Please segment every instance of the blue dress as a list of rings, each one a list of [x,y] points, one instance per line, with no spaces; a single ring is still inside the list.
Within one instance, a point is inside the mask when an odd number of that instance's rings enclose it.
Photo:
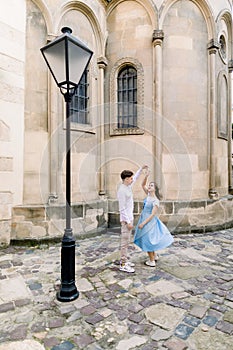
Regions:
[[[173,243],[174,239],[169,231],[165,225],[159,220],[157,216],[153,217],[151,221],[150,221],[141,229],[138,228],[138,225],[142,222],[148,217],[149,217],[152,212],[154,206],[157,205],[159,208],[159,200],[155,197],[148,197],[144,201],[143,209],[136,227],[134,239],[134,243],[138,246],[144,251],[149,252],[157,251],[158,250],[163,249],[169,246]]]

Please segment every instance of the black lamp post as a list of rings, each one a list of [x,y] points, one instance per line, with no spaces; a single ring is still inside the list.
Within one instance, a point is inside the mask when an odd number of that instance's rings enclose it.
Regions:
[[[80,41],[71,35],[72,31],[69,27],[65,27],[61,29],[63,34],[42,48],[41,49],[42,54],[50,71],[66,102],[66,226],[62,240],[61,259],[61,286],[60,290],[57,294],[57,299],[62,302],[66,302],[74,300],[80,296],[75,284],[75,241],[71,226],[71,163],[70,140],[70,103],[79,83],[80,80],[92,56],[93,52]]]

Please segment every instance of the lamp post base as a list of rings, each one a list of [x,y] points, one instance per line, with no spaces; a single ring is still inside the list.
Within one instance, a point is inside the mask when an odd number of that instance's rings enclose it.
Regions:
[[[67,302],[72,301],[78,298],[79,294],[75,284],[75,241],[72,235],[72,231],[70,229],[68,237],[65,229],[65,234],[62,241],[61,256],[61,288],[57,295],[57,300],[63,302]]]
[[[60,290],[57,294],[57,300],[61,302],[68,302],[76,300],[79,296],[79,292],[78,292],[76,287],[74,288],[65,290],[64,288]]]

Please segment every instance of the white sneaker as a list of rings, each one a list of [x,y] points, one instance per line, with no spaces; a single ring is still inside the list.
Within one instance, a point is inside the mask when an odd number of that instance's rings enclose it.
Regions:
[[[119,267],[120,271],[121,271],[129,273],[134,273],[135,272],[134,268],[133,268],[126,263],[124,265],[120,265],[120,269]]]
[[[125,264],[131,267],[134,267],[135,265],[133,262],[127,261]]]
[[[152,267],[155,267],[156,266],[155,261],[151,261],[149,260],[145,262],[145,265]]]

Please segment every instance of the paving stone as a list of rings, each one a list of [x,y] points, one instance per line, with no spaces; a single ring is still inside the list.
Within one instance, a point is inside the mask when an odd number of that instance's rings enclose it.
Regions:
[[[73,338],[74,343],[81,349],[86,349],[86,347],[92,343],[94,343],[95,340],[96,339],[91,336],[86,334],[83,334],[79,336]]]
[[[12,300],[25,299],[29,298],[30,299],[32,295],[31,294],[29,290],[27,288],[24,280],[23,277],[19,276],[20,277],[15,277],[8,279],[4,280],[0,280],[0,300],[4,303],[11,302]]]
[[[112,310],[105,308],[103,310],[102,308],[99,312],[99,314],[105,318],[106,318],[113,314]]]
[[[27,326],[25,325],[20,325],[16,327],[15,327],[11,333],[10,334],[10,339],[13,340],[24,340],[26,338],[27,334]]]
[[[194,330],[194,328],[182,323],[180,324],[176,327],[175,332],[174,334],[178,337],[184,340],[186,340],[189,336]]]
[[[182,300],[171,300],[166,303],[169,305],[170,305],[181,308],[185,310],[189,310],[191,307],[191,305],[189,303]]]
[[[81,309],[80,308],[80,313],[83,315],[90,315],[96,312],[96,310],[92,305],[88,305],[86,306]]]
[[[49,319],[48,323],[48,327],[51,328],[58,328],[63,327],[64,323],[64,319],[62,318],[56,318],[52,319]]]
[[[165,345],[168,350],[184,350],[188,349],[188,346],[182,341],[178,339],[173,339],[166,341],[164,345]]]
[[[151,335],[151,339],[155,340],[156,341],[166,340],[171,337],[173,333],[172,331],[169,331],[159,328]]]
[[[233,302],[233,293],[231,292],[226,294],[226,299]]]
[[[232,336],[230,336],[219,331],[213,328],[209,328],[208,332],[204,332],[201,330],[202,329],[194,331],[186,341],[187,344],[189,349],[207,350],[232,350]]]
[[[44,341],[44,345],[45,347],[50,349],[55,346],[58,345],[59,345],[60,341],[58,338],[54,337],[47,337],[49,338],[45,338]]]
[[[154,296],[157,296],[167,294],[172,294],[175,292],[183,292],[184,289],[180,286],[176,284],[169,281],[161,280],[157,281],[159,282],[152,283],[144,288],[148,291],[148,292]]]
[[[131,324],[129,327],[129,333],[132,334],[145,335],[149,335],[153,328],[153,326],[148,324]]]
[[[0,350],[45,350],[44,346],[37,342],[33,340],[22,340],[24,341],[20,341],[12,342],[4,344],[0,344]]]
[[[117,312],[117,316],[120,321],[122,321],[128,317],[128,311],[126,310],[121,310]]]
[[[172,296],[172,298],[177,299],[183,299],[189,296],[190,295],[186,292],[176,292],[178,293],[173,293]]]
[[[153,350],[158,349],[158,343],[154,341],[155,342],[150,342],[150,343],[143,346],[142,345],[140,350]]]
[[[9,303],[0,304],[0,313],[8,312],[8,311],[16,309],[15,308],[14,303],[12,302],[7,302]]]
[[[134,348],[135,348],[142,345],[146,343],[146,338],[135,335],[136,336],[134,336],[130,338],[125,340],[121,340],[116,347],[116,350],[128,350]]]
[[[42,284],[37,282],[36,284],[36,282],[34,283],[29,284],[30,291],[31,289],[33,291],[42,289]]]
[[[225,333],[229,334],[233,334],[233,324],[225,321],[219,321],[216,325],[216,329],[217,329]]]
[[[203,318],[206,313],[208,309],[208,307],[198,305],[194,305],[189,311],[190,315],[194,316],[201,319],[202,318]]]
[[[81,317],[82,319],[82,313],[81,315],[80,311],[75,311],[77,312],[72,313],[69,318],[66,319],[67,323],[69,323],[79,320]]]
[[[70,350],[74,349],[74,344],[70,343],[72,342],[66,341],[64,342],[63,342],[60,344],[55,346],[50,350]]]
[[[184,267],[178,266],[169,266],[165,265],[167,266],[162,266],[165,271],[178,278],[184,280],[188,280],[192,278],[196,278],[200,276],[204,276],[205,275],[207,271],[206,270],[194,265]]]
[[[104,317],[97,313],[93,315],[86,318],[86,322],[90,324],[94,325],[98,323],[104,319]]]
[[[144,316],[140,314],[132,314],[128,316],[128,318],[131,322],[132,321],[136,323],[139,323],[143,320]]]
[[[94,288],[90,282],[86,279],[84,278],[82,278],[78,280],[76,284],[77,286],[78,291],[83,292],[90,291],[94,289]]]
[[[62,306],[59,308],[60,312],[62,315],[69,314],[75,311],[75,305],[71,304],[67,305]]]
[[[203,323],[211,327],[215,325],[218,321],[219,320],[215,317],[211,316],[206,316],[202,321]]]
[[[130,304],[128,308],[128,311],[131,312],[137,313],[143,309],[143,307],[139,304]]]
[[[200,319],[199,319],[195,317],[190,316],[186,316],[185,318],[184,316],[183,322],[191,326],[195,327],[199,326],[200,322],[201,323]]]
[[[44,321],[38,321],[40,322],[37,322],[33,324],[32,323],[31,330],[34,334],[35,333],[43,331],[46,329],[46,325]]]
[[[23,299],[15,300],[15,305],[16,307],[20,307],[28,305],[32,302],[31,299],[30,299],[26,298],[28,299]]]
[[[213,304],[215,305],[211,305],[211,308],[218,311],[222,313],[225,313],[227,309],[227,307],[223,305]]]
[[[152,323],[161,327],[165,329],[170,330],[174,329],[175,327],[183,318],[185,311],[165,304],[157,304],[159,305],[155,305],[151,306],[145,310],[145,315],[148,320]]]
[[[223,319],[223,320],[233,324],[233,309],[230,310],[225,312]]]

